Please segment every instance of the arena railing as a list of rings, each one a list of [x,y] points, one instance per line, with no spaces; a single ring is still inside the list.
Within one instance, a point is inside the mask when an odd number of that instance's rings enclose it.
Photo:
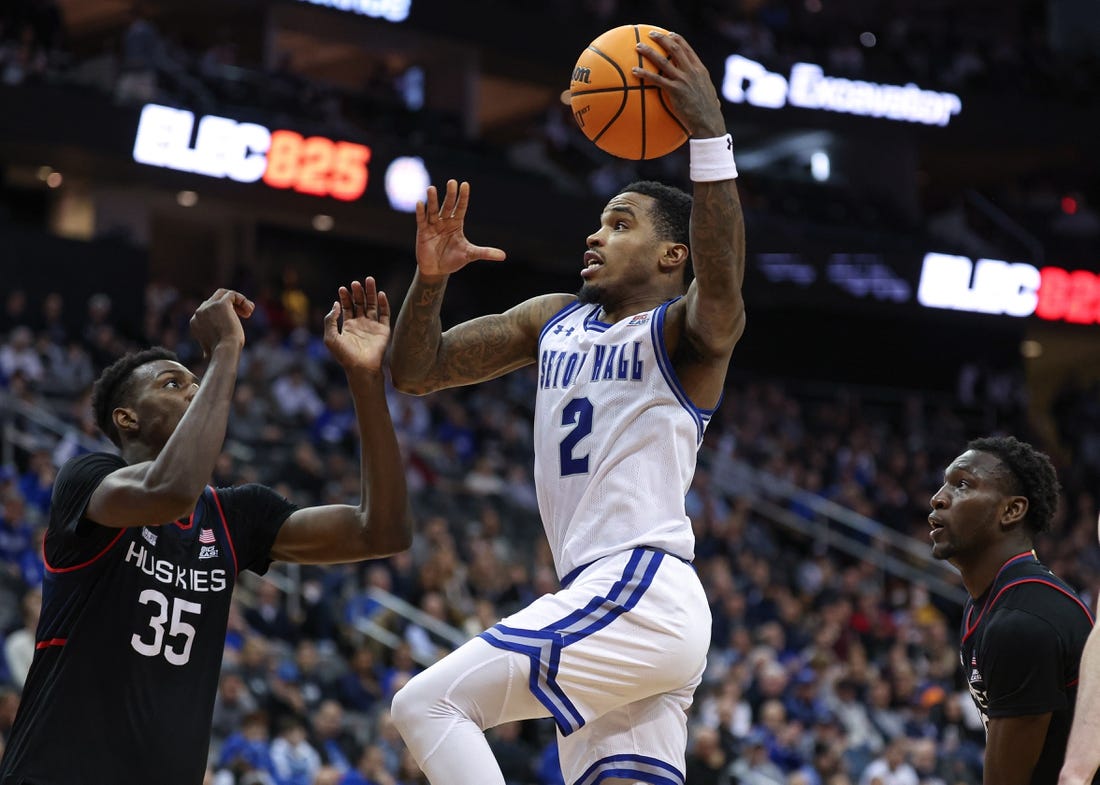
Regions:
[[[965,602],[966,592],[954,578],[959,573],[947,563],[933,558],[928,544],[894,530],[881,523],[742,461],[710,450],[702,453],[717,487],[732,498],[745,498],[755,513],[810,541],[819,548],[833,549],[875,565],[885,573],[925,587],[931,593],[960,606]],[[794,502],[815,516],[811,519],[789,509]]]

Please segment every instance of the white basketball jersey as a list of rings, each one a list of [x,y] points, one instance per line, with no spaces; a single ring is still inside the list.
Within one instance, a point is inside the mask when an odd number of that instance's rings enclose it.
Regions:
[[[696,408],[678,383],[663,340],[664,319],[670,302],[610,325],[599,321],[600,306],[574,302],[546,322],[539,339],[539,374],[534,423],[535,480],[540,511],[560,579],[611,553],[647,545],[690,561],[694,556],[694,535],[683,503],[695,469],[697,452],[712,411]]]

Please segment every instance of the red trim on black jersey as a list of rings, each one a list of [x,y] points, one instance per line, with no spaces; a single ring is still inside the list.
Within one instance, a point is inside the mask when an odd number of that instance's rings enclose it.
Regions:
[[[1018,579],[1007,584],[1001,589],[989,604],[992,605],[1003,593],[1009,589],[1024,583],[1039,583],[1047,585],[1062,593],[1074,601],[1083,611],[1092,626],[1095,622],[1092,614],[1077,596],[1055,583],[1047,579],[1040,577],[1031,577]]]
[[[1006,591],[1019,585],[1027,583],[1037,583],[1047,585],[1063,594],[1073,600],[1084,612],[1089,621],[1090,626],[1094,625],[1094,619],[1092,614],[1077,596],[1055,583],[1047,579],[1040,577],[1034,577],[1030,578],[1022,578],[1011,582],[1005,585],[991,600],[986,607],[990,606]],[[1079,681],[1079,677],[1065,685],[1067,689],[1076,685]]]
[[[208,486],[213,496],[218,513],[225,531],[227,540],[229,544],[229,548],[234,562],[235,573],[239,575],[239,569],[233,541],[217,492],[212,486]]]
[[[173,524],[182,530],[188,530],[193,527],[195,512],[193,509],[190,515],[186,524],[179,520],[173,521]]]
[[[971,624],[971,620],[973,613],[973,607],[972,600],[967,615],[965,626],[966,630],[962,638],[962,642],[965,642],[975,630],[986,612],[992,604],[994,598],[989,598],[984,604],[976,620]],[[998,570],[990,586],[994,585],[1005,569],[1021,560],[1029,557],[1038,562],[1038,560],[1033,551],[1029,550],[1012,557],[1005,562]],[[999,597],[1001,592],[998,592],[997,597]]]
[[[977,620],[970,626],[969,617],[973,610],[972,606],[967,621],[967,630],[962,639],[964,643],[977,627],[985,613],[1000,597],[1005,591],[1016,586],[1027,583],[1037,583],[1046,585],[1060,592],[1072,600],[1082,609],[1091,626],[1095,626],[1095,620],[1093,614],[1074,592],[1069,591],[1050,579],[1039,576],[1022,578],[1011,581],[1003,587],[984,604]],[[1008,566],[1025,556],[1034,555],[1030,552],[1011,558],[998,572],[998,576]]]
[[[45,640],[36,643],[35,648],[38,649],[43,649],[56,646],[64,646],[67,642],[67,638],[53,638]]]
[[[43,537],[43,561],[46,571],[53,573],[65,573],[74,571],[90,565],[106,554],[119,540],[129,529],[123,527],[116,536],[97,554],[87,561],[79,564],[68,567],[52,567],[46,557],[45,543],[46,537]]]

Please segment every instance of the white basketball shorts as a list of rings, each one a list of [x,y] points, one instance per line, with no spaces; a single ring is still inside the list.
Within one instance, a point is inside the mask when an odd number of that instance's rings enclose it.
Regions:
[[[528,688],[557,723],[562,770],[568,785],[591,785],[613,777],[663,785],[683,785],[687,736],[686,713],[705,667],[711,632],[711,616],[704,590],[693,567],[674,556],[653,549],[639,548],[599,560],[586,568],[558,593],[541,597],[522,610],[506,618],[479,636],[493,646],[522,656],[529,668]]]

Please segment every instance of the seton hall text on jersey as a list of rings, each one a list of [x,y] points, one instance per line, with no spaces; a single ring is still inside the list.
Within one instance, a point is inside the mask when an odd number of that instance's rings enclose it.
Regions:
[[[137,542],[130,542],[124,562],[133,564],[145,573],[160,582],[181,589],[199,592],[219,592],[227,588],[227,577],[225,569],[199,570],[177,565],[167,560],[160,559],[146,550],[145,546]]]
[[[592,361],[588,381],[641,381],[644,376],[644,360],[640,357],[641,341],[607,345],[596,344],[587,352],[573,352],[545,349],[541,353],[540,362],[539,385],[541,389],[568,388],[580,377],[591,356]]]

